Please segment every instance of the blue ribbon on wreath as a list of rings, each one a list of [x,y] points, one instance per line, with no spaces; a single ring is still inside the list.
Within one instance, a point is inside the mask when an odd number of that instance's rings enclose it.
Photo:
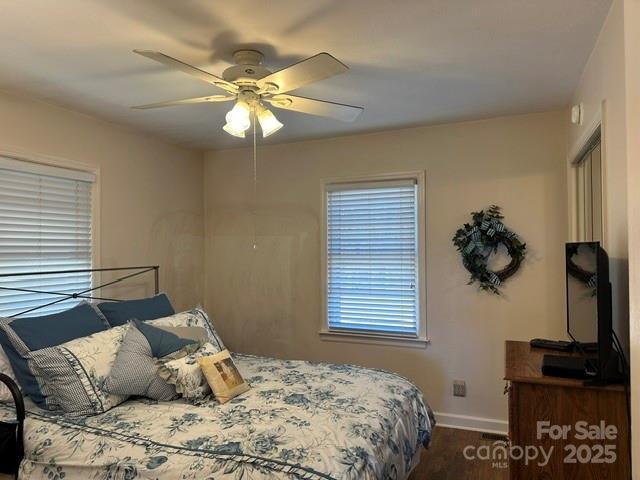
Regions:
[[[467,237],[469,241],[465,248],[463,250],[465,254],[469,254],[475,250],[482,251],[484,247],[481,241],[481,233],[477,226],[475,226],[467,232]]]
[[[496,232],[502,232],[506,229],[500,220],[494,217],[488,219],[485,217],[482,221],[480,227],[483,231],[484,230],[489,237],[493,237]]]

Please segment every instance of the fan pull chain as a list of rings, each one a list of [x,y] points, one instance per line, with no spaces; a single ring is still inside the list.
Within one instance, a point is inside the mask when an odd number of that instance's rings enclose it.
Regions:
[[[256,132],[256,114],[254,109],[252,113],[253,115],[253,202],[254,208],[252,209],[253,223],[253,250],[257,249],[256,220],[257,216],[255,210],[257,206],[257,155]]]

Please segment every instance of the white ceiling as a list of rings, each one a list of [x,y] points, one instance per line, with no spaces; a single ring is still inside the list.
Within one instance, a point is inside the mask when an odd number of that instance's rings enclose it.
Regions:
[[[352,124],[289,112],[275,111],[286,127],[267,141],[279,142],[393,128],[566,107],[610,5],[608,0],[241,0],[0,0],[0,89],[28,94],[80,111],[160,135],[172,141],[197,148],[228,148],[250,142],[228,136],[221,128],[229,103],[183,106],[147,111],[130,110],[132,105],[221,92],[180,72],[173,72],[131,52],[134,48],[158,50],[219,75],[230,64],[232,52],[241,47],[257,48],[266,54],[266,67],[277,69],[324,50],[332,54],[351,67],[351,71],[291,93],[366,107],[364,113]]]

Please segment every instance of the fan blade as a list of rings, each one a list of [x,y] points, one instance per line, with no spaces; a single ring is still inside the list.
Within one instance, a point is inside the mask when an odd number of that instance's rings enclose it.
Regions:
[[[360,107],[319,100],[297,96],[287,95],[277,95],[269,98],[264,98],[264,100],[270,103],[273,107],[314,115],[335,118],[347,122],[351,122],[355,120],[364,109]]]
[[[237,86],[219,77],[169,56],[159,52],[144,50],[133,50],[133,52],[163,64],[173,69],[179,70],[208,83],[216,86],[231,93],[235,93],[239,90]]]
[[[137,109],[148,109],[180,105],[195,104],[213,102],[222,102],[235,100],[237,96],[215,95],[210,96],[182,99],[178,100],[161,102],[150,104],[135,106],[130,108]]]
[[[283,69],[273,73],[257,81],[256,84],[260,89],[273,94],[284,93],[301,87],[307,84],[315,82],[347,71],[348,67],[332,56],[327,53],[320,53],[316,55],[289,66]]]

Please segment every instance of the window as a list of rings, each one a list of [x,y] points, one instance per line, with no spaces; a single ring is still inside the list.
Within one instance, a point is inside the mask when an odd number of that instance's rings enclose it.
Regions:
[[[39,271],[54,271],[92,268],[92,194],[93,174],[0,157],[0,274]],[[0,287],[20,288],[25,291],[0,290],[0,316],[12,316],[38,306],[65,298],[61,295],[49,295],[38,292],[47,291],[68,294],[91,288],[92,280],[90,273],[68,273],[46,276],[0,277]],[[57,312],[68,308],[79,301],[71,299],[37,310],[37,315]]]
[[[324,333],[401,338],[425,339],[424,266],[424,175],[418,173],[413,175],[358,180],[346,182],[326,182],[324,196],[325,220],[324,250],[326,280],[324,301],[325,315]]]
[[[600,128],[599,128],[589,141],[585,148],[574,164],[574,168],[576,191],[576,210],[575,214],[577,241],[603,241],[602,181],[602,164]]]

